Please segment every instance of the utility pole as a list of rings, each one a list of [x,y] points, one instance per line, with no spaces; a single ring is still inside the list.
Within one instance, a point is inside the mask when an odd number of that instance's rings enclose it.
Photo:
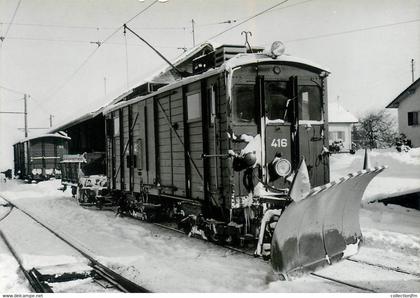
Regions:
[[[193,47],[195,47],[195,23],[194,19],[191,20],[192,24],[192,33],[193,43]]]
[[[411,70],[412,78],[412,82],[414,82],[414,59],[411,59]]]
[[[28,116],[27,109],[27,99],[28,95],[26,94],[24,94],[24,100],[23,98],[24,102],[24,126],[25,138],[29,137],[28,136],[28,123],[27,114]]]
[[[53,125],[53,118],[54,116],[50,114],[49,118],[50,124],[50,129]]]

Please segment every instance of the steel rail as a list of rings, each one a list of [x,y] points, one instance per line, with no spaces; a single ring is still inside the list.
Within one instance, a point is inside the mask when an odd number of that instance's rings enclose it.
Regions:
[[[20,269],[23,273],[25,277],[28,281],[33,290],[38,293],[52,293],[52,291],[50,287],[42,283],[27,271],[24,267],[21,260],[15,250],[11,245],[10,243],[2,231],[0,229],[0,237],[3,241],[9,250],[10,252],[17,262]]]
[[[83,250],[59,234],[51,228],[45,224],[32,214],[16,205],[12,202],[5,198],[4,196],[0,195],[0,197],[14,207],[22,212],[43,227],[49,231],[55,236],[77,251],[83,256],[90,261],[90,265],[95,271],[99,271],[106,275],[115,282],[112,283],[118,284],[118,288],[123,292],[132,293],[149,293],[152,292],[143,287],[133,282],[122,276],[106,266],[102,264]]]
[[[391,267],[379,264],[376,264],[366,261],[359,260],[351,258],[348,258],[347,261],[368,265],[374,267],[376,267],[387,270],[414,276],[419,277],[420,277],[420,274],[418,273],[407,271],[399,268]]]
[[[352,283],[343,281],[333,278],[328,277],[318,273],[313,272],[309,274],[319,279],[322,279],[330,281],[350,287],[364,291],[371,292],[375,293],[377,291],[362,286],[356,285]],[[247,255],[255,258],[255,256],[251,253],[247,251],[227,245],[219,243],[213,242],[208,242],[218,246],[223,247],[225,248],[241,254]],[[162,224],[157,223],[153,223],[153,225],[169,230],[180,233],[186,235],[182,230]],[[412,274],[407,272],[398,271],[391,268],[385,268],[394,271],[396,271],[401,273]],[[262,262],[267,263],[269,262],[260,258],[258,259]],[[348,260],[353,261],[355,260],[345,259],[342,261]],[[369,265],[376,266],[373,264],[371,264],[365,263]]]
[[[356,285],[353,284],[348,282],[343,281],[333,278],[329,277],[313,272],[312,271],[311,275],[319,278],[324,279],[335,282],[341,284],[358,289],[369,292],[376,293],[376,291],[371,289]]]
[[[0,217],[0,221],[4,220],[12,211],[14,207],[13,206],[9,206],[1,205],[0,206],[5,207],[9,207],[9,210],[5,212],[5,214]]]

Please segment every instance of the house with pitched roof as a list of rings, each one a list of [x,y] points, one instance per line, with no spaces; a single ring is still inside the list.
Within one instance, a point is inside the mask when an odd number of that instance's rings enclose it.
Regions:
[[[358,122],[357,118],[336,101],[331,101],[328,105],[328,116],[329,136],[329,140],[330,144],[336,141],[336,142],[341,141],[345,150],[349,150],[352,149],[352,141],[351,134],[353,125]]]
[[[420,77],[410,85],[395,98],[391,103],[386,106],[386,108],[398,108],[398,125],[399,133],[405,134],[408,140],[411,141],[411,147],[420,147]]]

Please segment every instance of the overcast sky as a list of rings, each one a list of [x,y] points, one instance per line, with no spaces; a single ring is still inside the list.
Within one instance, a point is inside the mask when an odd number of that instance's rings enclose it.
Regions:
[[[89,58],[83,67],[79,68],[97,46],[94,42],[103,40],[125,22],[155,1],[151,0],[43,0],[0,0],[0,37],[7,35],[0,48],[0,85],[29,94],[29,127],[49,127],[49,114],[54,114],[54,124],[58,124],[98,107],[155,72],[166,64],[138,39],[127,33],[127,48],[122,30],[118,31]],[[420,66],[420,0],[289,0],[275,8],[211,40],[218,43],[243,44],[245,39],[240,34],[242,30],[252,31],[251,45],[269,45],[275,40],[283,41],[289,54],[309,59],[331,70],[328,87],[330,100],[336,100],[339,96],[340,103],[357,116],[369,110],[382,108],[411,83],[411,58],[417,63],[415,78],[418,77]],[[173,59],[182,53],[182,47],[192,47],[191,19],[195,19],[195,43],[205,41],[233,25],[222,23],[228,20],[237,20],[236,24],[282,1],[275,0],[170,0],[165,3],[156,3],[128,24],[132,28],[169,58]],[[23,137],[23,116],[0,114],[0,169],[12,166],[12,143]],[[19,111],[23,109],[22,95],[0,88],[0,111]],[[40,130],[31,130],[30,135],[37,134]],[[16,10],[13,25],[9,24]]]

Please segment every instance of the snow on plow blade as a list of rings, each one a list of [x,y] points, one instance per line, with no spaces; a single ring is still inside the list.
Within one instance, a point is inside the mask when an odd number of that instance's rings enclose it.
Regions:
[[[385,169],[385,167],[376,167],[348,175],[340,179],[319,187],[313,188],[309,194],[302,200],[291,203],[281,215],[274,232],[271,248],[271,258],[274,271],[288,276],[314,270],[327,264],[338,261],[342,258],[357,253],[359,243],[362,237],[359,221],[359,212],[362,196],[367,186],[374,177]]]

